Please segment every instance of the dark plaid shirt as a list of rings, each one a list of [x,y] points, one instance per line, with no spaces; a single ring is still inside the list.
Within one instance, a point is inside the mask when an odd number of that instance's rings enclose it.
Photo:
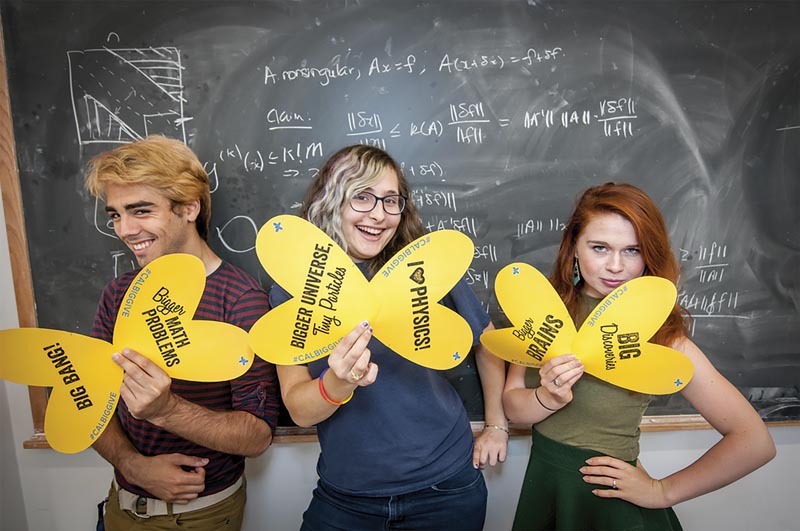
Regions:
[[[277,377],[275,367],[256,356],[252,365],[245,375],[231,381],[219,382],[194,382],[172,379],[172,392],[194,403],[213,410],[229,410],[246,411],[262,419],[274,430],[279,410]],[[226,454],[203,447],[162,429],[146,421],[133,418],[122,399],[116,411],[125,433],[139,452],[147,456],[175,453],[209,458],[206,468],[205,489],[201,495],[212,494],[228,487],[240,477],[244,469],[244,456]],[[236,266],[223,261],[221,266],[206,279],[206,286],[194,318],[230,323],[247,331],[269,308],[267,295],[253,278]],[[127,288],[139,271],[133,271],[112,280],[106,286],[100,300],[91,336],[111,342],[118,311]],[[152,495],[135,485],[129,484],[119,471],[115,471],[118,483],[125,489],[138,494],[152,497]]]

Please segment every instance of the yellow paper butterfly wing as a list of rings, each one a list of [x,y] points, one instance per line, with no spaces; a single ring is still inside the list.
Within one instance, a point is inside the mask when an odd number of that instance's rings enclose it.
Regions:
[[[459,314],[438,303],[456,284],[463,276],[472,260],[474,245],[468,236],[453,230],[442,230],[427,234],[410,243],[384,264],[371,280],[370,285],[380,303],[380,310],[377,317],[371,321],[375,336],[387,346],[410,361],[429,368],[441,370],[454,367],[464,359],[471,349],[473,336],[470,326]]]
[[[74,453],[86,449],[103,432],[116,408],[123,375],[122,369],[111,360],[112,346],[107,342],[78,334],[57,330],[37,328],[21,328],[0,331],[0,341],[3,345],[0,367],[0,378],[22,384],[53,387],[45,414],[45,431],[49,444],[59,452]]]
[[[138,272],[129,287],[118,313],[114,331],[114,349],[119,350],[127,347],[137,351],[155,363],[172,377],[192,381],[224,381],[243,375],[252,363],[253,355],[248,344],[248,334],[238,326],[222,322],[193,319],[205,288],[206,274],[203,262],[197,257],[186,254],[169,254],[152,261]]]
[[[661,395],[674,393],[683,389],[689,382],[693,375],[693,365],[689,358],[680,352],[671,348],[656,344],[646,343],[637,348],[640,352],[639,357],[633,360],[643,359],[640,363],[619,363],[617,368],[602,378],[609,382],[623,388],[646,394]]]
[[[652,276],[644,276],[632,280],[624,284],[605,297],[590,313],[579,330],[573,344],[574,352],[579,356],[587,372],[610,383],[627,389],[650,394],[669,394],[680,390],[692,379],[693,365],[685,355],[672,349],[646,342],[659,330],[675,304],[677,293],[674,285],[666,279]]]
[[[573,322],[564,304],[546,277],[533,267],[525,263],[517,262],[504,267],[498,274],[495,280],[495,291],[499,304],[513,326],[484,333],[481,337],[481,342],[498,357],[515,364],[538,368],[551,358],[558,355],[572,352],[572,342],[576,334]]]
[[[309,222],[296,216],[282,215],[270,219],[259,231],[256,242],[256,251],[262,265],[270,276],[293,297],[269,312],[255,323],[249,334],[250,345],[257,355],[270,362],[285,365],[307,363],[330,354],[340,339],[347,334],[359,323],[365,320],[371,321],[378,311],[378,302],[364,276],[346,253],[322,231]]]

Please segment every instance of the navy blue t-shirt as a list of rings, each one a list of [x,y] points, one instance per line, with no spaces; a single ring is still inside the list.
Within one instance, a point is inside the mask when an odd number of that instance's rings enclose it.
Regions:
[[[317,469],[320,478],[331,487],[344,493],[365,496],[391,496],[420,490],[442,481],[455,473],[471,460],[474,441],[469,421],[460,397],[442,372],[423,367],[406,360],[373,337],[370,341],[371,361],[379,365],[377,381],[369,386],[357,388],[351,401],[341,406],[331,417],[316,425],[321,448]],[[469,286],[462,279],[441,302],[461,315],[469,324],[473,333],[472,344],[476,344],[490,319]],[[269,295],[271,306],[275,307],[292,297],[278,285],[273,285]],[[316,378],[328,364],[327,357],[308,364],[312,378]]]

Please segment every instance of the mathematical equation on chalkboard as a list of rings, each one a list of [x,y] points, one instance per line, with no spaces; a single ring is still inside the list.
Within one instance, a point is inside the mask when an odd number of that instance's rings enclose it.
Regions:
[[[154,132],[186,138],[185,124],[193,118],[185,115],[184,72],[180,50],[174,47],[151,47],[147,48],[99,48],[67,52],[74,115],[79,142],[83,144],[133,141]],[[344,135],[386,148],[386,138],[451,136],[459,144],[478,145],[491,140],[487,127],[504,128],[517,124],[524,129],[598,127],[603,136],[628,138],[635,135],[636,100],[627,96],[600,98],[595,108],[575,108],[561,96],[557,106],[523,108],[509,116],[500,116],[483,101],[451,101],[438,116],[427,116],[405,122],[389,122],[379,111],[366,109],[341,113]],[[374,57],[364,74],[360,66],[342,65],[340,55],[333,56],[326,66],[283,69],[276,73],[269,65],[265,65],[264,85],[268,86],[314,79],[323,89],[341,78],[359,79],[401,72],[422,78],[429,70],[446,75],[462,75],[482,69],[526,68],[568,60],[566,52],[559,46],[541,51],[531,47],[519,54],[505,57],[497,54],[466,58],[444,55],[436,68],[421,67],[413,54],[401,62],[385,63]],[[263,171],[269,166],[313,157],[319,149],[313,141],[307,146],[289,146],[272,149],[238,150],[232,145],[220,148],[220,158],[239,157],[246,171]],[[301,109],[283,109],[272,107],[264,111],[264,126],[267,131],[294,130],[314,131],[314,117]],[[296,176],[292,171],[285,176]]]
[[[264,66],[264,84],[268,85],[309,79],[314,80],[322,87],[328,87],[337,80],[347,78],[359,80],[363,77],[379,76],[396,72],[411,75],[422,76],[430,70],[427,65],[419,64],[416,55],[410,54],[399,61],[389,61],[376,57],[367,61],[368,66],[349,64],[350,57],[362,57],[364,54],[354,54],[350,49],[346,55],[348,63],[343,65],[342,54],[334,55],[325,65],[315,66],[304,65],[296,68],[275,69],[269,65]],[[499,70],[515,65],[530,67],[556,61],[566,54],[560,46],[541,50],[530,47],[522,53],[509,55],[495,54],[471,56],[454,56],[446,53],[441,56],[436,71],[450,74],[489,69]]]
[[[634,123],[637,118],[635,99],[627,97],[612,99],[602,99],[597,104],[597,108],[564,109],[565,101],[561,107],[533,108],[524,110],[522,116],[500,117],[495,116],[493,110],[488,110],[484,101],[458,101],[448,104],[446,117],[436,116],[414,121],[387,123],[381,113],[368,110],[346,112],[342,120],[346,136],[386,149],[386,139],[424,137],[442,138],[448,135],[460,145],[479,145],[489,141],[491,136],[487,131],[487,127],[505,128],[517,124],[526,129],[544,129],[590,127],[596,124],[600,126],[603,136],[629,138],[634,136]],[[286,109],[270,108],[267,112],[267,130],[314,130],[313,117]],[[266,164],[273,165],[291,160],[293,148],[257,153],[258,160],[251,160],[248,169],[263,170]]]
[[[494,142],[500,129],[515,128],[522,133],[580,129],[623,142],[636,136],[637,98],[631,95],[600,97],[595,101],[572,104],[561,94],[551,105],[531,96],[531,103],[504,116],[489,100],[457,98],[438,106],[433,115],[394,117],[382,110],[368,108],[328,112],[322,125],[310,110],[272,106],[259,110],[264,130],[271,132],[269,147],[254,146],[250,140],[219,145],[215,152],[202,154],[213,194],[225,189],[227,176],[234,173],[272,179],[312,179],[330,147],[314,138],[320,125],[337,127],[349,142],[386,147],[395,138],[426,140],[450,139],[464,149]],[[184,83],[189,74],[181,59],[181,51],[174,47],[100,48],[67,52],[74,116],[79,145],[107,144],[109,148],[156,133],[187,140],[186,125],[191,119]],[[468,235],[475,244],[473,263],[465,275],[489,311],[492,298],[494,276],[508,255],[504,242],[562,233],[566,220],[556,217],[512,220],[505,234],[493,232],[489,242],[480,217],[470,214],[460,193],[448,186],[448,168],[439,160],[420,161],[400,161],[402,169],[412,183],[422,182],[411,191],[411,197],[420,210],[426,230],[454,229]],[[374,57],[359,65],[362,54],[335,55],[324,65],[286,68],[265,64],[262,90],[304,82],[315,83],[321,92],[341,81],[354,81],[398,75],[421,80],[430,75],[463,76],[488,71],[552,69],[569,60],[568,50],[557,46],[541,49],[528,47],[515,54],[483,54],[469,57],[445,54],[428,66],[411,54],[396,62]],[[698,318],[737,318],[739,291],[724,290],[726,272],[735,265],[727,261],[728,249],[725,243],[712,242],[690,250],[681,249],[681,267],[692,272],[688,285],[679,292],[679,302]],[[211,228],[220,244],[232,254],[252,253],[259,226],[248,213],[234,213]],[[115,276],[136,266],[125,251],[121,249],[110,255]],[[115,237],[112,226],[96,206],[95,229],[106,236]],[[289,133],[306,135],[309,140],[289,140]]]
[[[682,270],[686,273],[691,273],[695,289],[681,288],[678,295],[678,303],[689,311],[693,318],[693,328],[698,320],[718,318],[749,319],[749,317],[736,315],[740,294],[739,290],[716,289],[723,286],[726,274],[732,266],[728,259],[728,245],[714,241],[707,244],[699,245],[695,250],[681,249],[679,257]]]

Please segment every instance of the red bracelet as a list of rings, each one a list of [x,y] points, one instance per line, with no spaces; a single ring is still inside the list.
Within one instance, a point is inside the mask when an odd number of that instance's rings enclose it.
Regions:
[[[339,406],[344,404],[348,402],[352,399],[354,392],[353,392],[346,398],[340,402],[335,401],[330,398],[327,394],[324,387],[323,380],[324,375],[328,370],[327,366],[320,374],[318,380],[318,385],[319,391],[324,400],[330,404],[335,406]]]

